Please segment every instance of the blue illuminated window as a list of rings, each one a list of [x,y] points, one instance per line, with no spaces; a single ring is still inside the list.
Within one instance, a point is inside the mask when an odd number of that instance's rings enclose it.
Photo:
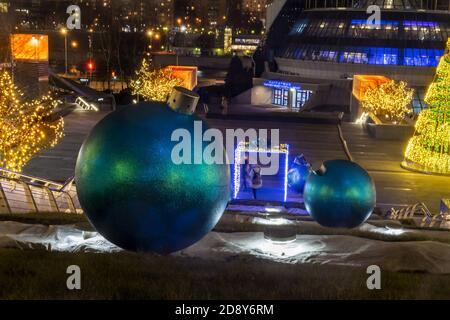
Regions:
[[[444,54],[444,50],[432,49],[424,49],[410,48],[404,49],[404,61],[399,60],[399,51],[403,49],[393,48],[360,47],[347,48],[347,51],[341,53],[339,62],[344,63],[369,64],[384,65],[396,65],[417,66],[434,67],[438,64],[440,57]]]
[[[399,22],[398,21],[380,20],[379,24],[369,24],[367,20],[365,19],[355,19],[350,23],[353,25],[360,25],[364,26],[368,25],[372,25],[377,26],[375,25],[388,26],[398,26],[399,24]]]
[[[406,27],[434,27],[438,27],[438,23],[437,22],[421,21],[404,21],[403,24]]]
[[[319,52],[318,59],[318,60],[323,61],[336,61],[337,53],[338,55],[337,51],[322,50]]]
[[[397,65],[398,63],[398,49],[396,48],[377,48],[371,47],[373,48],[368,48],[369,54],[368,64],[387,65]]]
[[[272,103],[275,105],[283,106],[287,106],[288,104],[289,94],[289,90],[285,89],[273,88]]]
[[[340,62],[347,63],[363,64],[367,64],[368,62],[368,56],[366,52],[363,52],[359,50],[354,50],[356,51],[347,51],[342,53],[340,60]]]
[[[404,65],[409,66],[416,66],[435,67],[437,66],[440,58],[444,54],[444,50],[434,49],[426,49],[408,48],[404,50]]]
[[[305,60],[361,64],[380,65],[400,65],[411,66],[434,67],[438,65],[440,58],[445,54],[443,49],[409,48],[369,47],[355,47],[351,46],[342,48],[337,46],[319,45],[305,44],[299,47],[295,44],[290,44],[285,50],[283,55],[287,58]]]
[[[293,107],[295,108],[299,108],[303,107],[310,98],[312,96],[313,92],[310,90],[296,90],[295,92],[294,103]]]

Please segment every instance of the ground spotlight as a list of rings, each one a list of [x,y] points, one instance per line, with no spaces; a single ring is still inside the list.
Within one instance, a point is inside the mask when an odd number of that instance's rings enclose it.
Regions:
[[[264,229],[264,239],[269,242],[275,244],[285,244],[293,242],[296,240],[297,231],[294,225],[290,224],[272,224],[270,225],[266,225]]]

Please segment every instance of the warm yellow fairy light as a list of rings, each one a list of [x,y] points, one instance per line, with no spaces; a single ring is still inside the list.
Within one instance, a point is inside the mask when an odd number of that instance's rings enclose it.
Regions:
[[[433,173],[450,174],[450,52],[450,38],[447,43],[447,52],[441,59],[437,69],[435,79],[428,89],[424,100],[429,104],[430,108],[421,112],[415,126],[415,133],[409,142],[405,154],[405,160],[404,165],[408,167],[412,167],[423,171]]]
[[[414,91],[413,89],[408,88],[407,83],[403,82],[396,82],[392,79],[391,81],[384,83],[377,87],[369,89],[365,92],[365,96],[362,102],[362,106],[365,112],[371,113],[378,117],[383,121],[394,123],[398,123],[402,121],[409,112],[411,112],[411,103],[413,99]]]
[[[63,131],[64,123],[62,117],[55,121],[49,120],[53,110],[58,104],[55,100],[48,96],[28,102],[23,102],[18,99],[22,94],[14,85],[12,80],[8,72],[4,71],[0,73],[0,166],[9,170],[17,172],[21,172],[26,163],[43,148],[54,147],[63,135]]]
[[[131,87],[133,91],[133,94],[137,94],[147,100],[152,101],[166,101],[168,96],[174,87],[182,84],[183,80],[174,76],[172,71],[168,68],[164,69],[158,69],[152,70],[146,61],[144,60],[141,65],[140,69],[136,73],[136,78],[131,81]]]

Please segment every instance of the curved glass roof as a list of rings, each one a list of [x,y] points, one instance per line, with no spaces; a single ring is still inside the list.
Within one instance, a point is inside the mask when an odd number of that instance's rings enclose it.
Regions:
[[[421,5],[420,0],[360,0],[355,3],[354,7],[361,8],[366,8],[370,5],[377,5],[384,9],[415,9],[420,8]],[[423,0],[422,3],[423,5]]]
[[[419,9],[432,10],[448,10],[449,8],[448,0],[303,0],[306,5],[306,8],[322,8],[343,7],[359,9],[365,9],[371,5],[376,5],[383,9],[415,10]]]
[[[444,53],[445,44],[450,35],[450,12],[424,12],[415,10],[409,11],[382,11],[382,21],[376,24],[367,20],[368,16],[365,11],[356,11],[332,9],[326,10],[305,10],[292,26],[285,42],[275,52],[276,56],[291,59],[348,63],[387,65],[420,66],[435,67]],[[399,5],[413,5],[415,0],[365,0],[365,5],[369,3]]]

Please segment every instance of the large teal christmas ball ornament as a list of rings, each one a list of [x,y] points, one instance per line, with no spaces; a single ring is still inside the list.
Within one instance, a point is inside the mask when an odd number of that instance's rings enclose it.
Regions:
[[[306,182],[304,193],[304,202],[307,210],[313,218],[320,224],[327,227],[335,227],[352,228],[358,226],[366,221],[372,213],[376,203],[376,192],[374,183],[372,179],[364,169],[354,162],[343,160],[331,160],[324,162],[322,168],[316,172],[311,173]]]
[[[196,116],[175,111],[163,103],[140,103],[109,114],[95,126],[82,146],[77,159],[75,178],[79,200],[88,218],[97,231],[114,244],[127,250],[169,253],[185,248],[198,241],[214,227],[223,213],[229,199],[230,167],[226,164],[187,163],[177,164],[172,161],[172,150],[182,141],[188,143],[184,152],[190,153],[193,160],[195,140],[200,141],[201,153],[208,144],[198,134],[202,135],[209,126]],[[176,129],[186,140],[175,134],[174,142],[170,140]],[[199,121],[202,127],[199,132],[199,122],[194,136],[194,121]]]

